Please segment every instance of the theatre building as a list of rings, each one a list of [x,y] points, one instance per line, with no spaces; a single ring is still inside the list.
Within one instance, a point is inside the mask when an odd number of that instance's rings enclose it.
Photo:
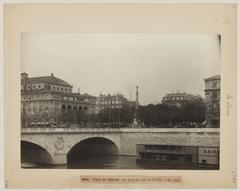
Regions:
[[[56,77],[52,74],[49,76],[37,77],[33,77],[29,78],[27,73],[21,73],[21,119],[23,127],[29,126],[39,125],[48,123],[63,124],[80,124],[78,125],[87,124],[91,118],[91,115],[95,114],[96,97],[87,94],[73,93],[72,90],[73,86],[63,80]]]

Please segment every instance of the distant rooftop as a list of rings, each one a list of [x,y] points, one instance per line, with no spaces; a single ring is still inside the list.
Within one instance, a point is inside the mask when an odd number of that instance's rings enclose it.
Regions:
[[[50,76],[34,77],[27,78],[27,82],[28,84],[41,83],[46,83],[58,85],[70,87],[72,87],[72,85],[71,85],[65,81],[56,77],[52,74]],[[23,79],[21,79],[21,83],[23,83]]]
[[[168,93],[165,95],[170,96],[174,96],[185,95],[189,95],[185,92],[171,92],[173,93]]]
[[[123,97],[124,97],[121,93],[113,94],[114,95],[110,94],[105,94],[107,95],[103,94],[100,93],[100,97],[120,97],[118,96]]]
[[[87,97],[96,98],[96,96],[93,96],[89,94],[85,93],[83,94],[78,94],[82,97]],[[74,93],[77,94],[79,93]]]
[[[172,97],[179,96],[187,96],[200,97],[200,95],[194,95],[190,93],[182,92],[176,91],[178,92],[167,93],[164,97],[168,96],[169,97],[174,96]]]
[[[216,75],[205,79],[206,80],[216,80],[220,79],[220,75]]]

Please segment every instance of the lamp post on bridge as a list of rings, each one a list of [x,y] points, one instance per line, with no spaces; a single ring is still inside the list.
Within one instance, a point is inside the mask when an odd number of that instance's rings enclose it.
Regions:
[[[120,104],[118,107],[118,125],[120,129]]]
[[[110,105],[108,108],[108,117],[109,127],[111,127],[111,123],[110,116],[111,118],[110,113]]]
[[[136,86],[136,94],[135,109],[134,114],[133,125],[136,126],[139,124],[138,114],[139,106],[139,91],[138,93],[139,86]]]

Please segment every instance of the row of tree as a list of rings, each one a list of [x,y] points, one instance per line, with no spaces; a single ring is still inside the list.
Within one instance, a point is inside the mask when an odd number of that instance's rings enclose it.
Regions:
[[[107,108],[101,111],[97,114],[90,114],[82,113],[84,114],[74,116],[72,113],[64,113],[58,120],[64,123],[70,123],[74,120],[74,123],[83,124],[86,126],[87,123],[98,124],[101,126],[117,126],[115,127],[124,126],[128,126],[132,124],[135,117],[138,120],[139,124],[145,127],[175,127],[192,127],[200,124],[205,121],[205,104],[203,100],[199,99],[194,102],[190,103],[186,103],[179,105],[159,103],[160,104],[149,104],[140,106],[137,112],[134,105],[126,105],[120,108]],[[25,125],[32,122],[40,120],[39,117],[44,118],[40,121],[47,121],[49,117],[48,115],[44,116],[33,116],[28,119],[23,113],[22,118],[22,124]],[[46,118],[46,120],[43,119]]]
[[[140,108],[138,114],[140,121],[144,122],[145,125],[150,126],[161,126],[168,127],[176,125],[180,127],[183,127],[188,126],[194,124],[198,124],[202,123],[205,119],[205,107],[204,103],[200,102],[195,102],[197,103],[188,103],[180,105],[180,106],[164,104],[155,104],[157,105],[150,104],[146,106],[140,106]]]
[[[203,101],[200,101],[192,103],[186,103],[179,106],[159,103],[160,104],[151,104],[143,106],[140,106],[138,111],[136,115],[138,120],[141,124],[145,126],[162,127],[170,127],[176,125],[179,127],[183,127],[188,126],[188,127],[193,124],[198,124],[202,123],[205,119],[205,105]],[[132,123],[134,118],[135,112],[135,108],[132,106],[125,106],[122,108],[107,108],[102,111],[95,116],[95,121],[100,124],[105,124],[103,123],[109,124],[109,123],[117,125],[121,124],[128,125]]]

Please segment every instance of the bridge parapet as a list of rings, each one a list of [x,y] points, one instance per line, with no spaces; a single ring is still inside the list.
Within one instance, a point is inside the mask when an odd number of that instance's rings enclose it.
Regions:
[[[73,132],[80,133],[95,133],[102,132],[120,132],[120,130],[119,128],[115,129],[117,128],[22,128],[21,131],[22,134],[37,133],[75,133]]]
[[[177,134],[181,133],[185,133],[189,134],[193,133],[200,134],[210,134],[214,135],[214,134],[218,135],[220,133],[220,129],[218,128],[54,128],[48,127],[44,128],[42,127],[40,128],[23,128],[21,129],[21,133],[66,133],[71,132],[69,133],[77,132],[75,133],[94,132],[112,132],[121,133],[119,132],[126,133],[170,133],[172,134],[177,133]]]
[[[216,133],[220,131],[219,128],[121,128],[121,131],[124,132],[130,132],[128,133],[133,132],[160,132],[167,133],[165,132],[175,133],[183,133],[187,132],[191,133],[191,132],[195,133],[212,132],[216,132]]]

